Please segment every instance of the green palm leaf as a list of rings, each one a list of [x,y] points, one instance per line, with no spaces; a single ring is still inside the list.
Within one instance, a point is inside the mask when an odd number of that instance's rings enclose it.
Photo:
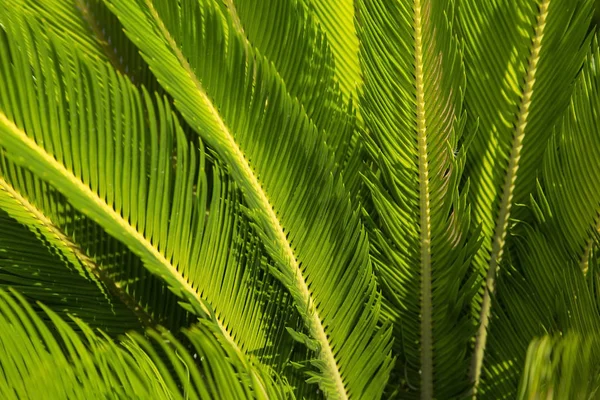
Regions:
[[[242,356],[251,355],[254,360],[263,359],[280,369],[284,366],[277,355],[291,346],[280,344],[285,337],[280,322],[286,319],[292,328],[296,326],[294,314],[286,310],[286,295],[264,274],[263,263],[252,235],[235,199],[236,191],[217,166],[213,167],[210,186],[205,168],[206,154],[200,144],[189,143],[167,104],[159,100],[154,103],[146,91],[141,98],[139,92],[127,81],[102,65],[72,58],[57,42],[49,42],[40,37],[37,24],[19,21],[7,31],[6,41],[1,42],[0,53],[11,56],[13,63],[0,70],[1,81],[6,84],[2,104],[0,143],[6,147],[9,156],[52,184],[78,209],[139,256],[147,270],[160,278],[179,299],[178,307],[213,321],[224,342]],[[59,110],[58,118],[45,120],[43,115],[28,115],[13,94],[18,92],[26,104],[34,101]],[[37,92],[26,86],[30,81],[12,78],[30,66],[24,55],[37,53],[45,57],[34,60],[34,78],[46,86]],[[47,197],[31,188],[21,182],[21,189],[44,202]],[[64,79],[66,92],[58,91],[49,76]],[[156,295],[148,281],[134,288],[150,290],[141,297]],[[108,135],[101,142],[103,129],[116,130],[119,141]],[[92,79],[91,71],[105,71],[100,82]],[[130,277],[145,278],[144,271],[129,271]],[[30,48],[20,49],[15,43],[30,43]],[[128,172],[113,170],[115,162]],[[57,121],[69,122],[62,125],[51,125]],[[122,111],[110,114],[112,107]],[[207,194],[209,186],[213,194],[211,199]],[[100,167],[109,168],[98,173]],[[97,231],[102,238],[106,233]]]
[[[452,398],[594,398],[598,392],[597,333],[600,329],[600,202],[599,85],[600,46],[590,23],[593,0],[260,0],[0,0],[0,398],[299,398],[303,399]]]
[[[325,145],[301,108],[287,94],[282,83],[272,69],[260,55],[251,53],[230,23],[225,24],[221,10],[209,2],[184,1],[180,4],[148,1],[111,1],[110,6],[122,21],[130,38],[139,46],[161,84],[174,96],[176,106],[188,122],[231,168],[232,175],[243,191],[250,215],[254,219],[266,248],[277,266],[272,271],[289,290],[309,332],[308,345],[319,350],[314,363],[321,372],[309,380],[317,383],[332,398],[360,397],[378,397],[389,371],[389,331],[378,326],[378,299],[368,257],[366,237],[340,178],[331,174],[333,160]],[[198,36],[184,29],[195,24],[201,25]],[[194,23],[182,24],[183,14]]]
[[[302,2],[318,22],[324,31],[335,60],[335,75],[346,100],[357,99],[362,85],[362,80],[359,59],[359,42],[355,26],[355,22],[358,17],[355,3],[351,0],[326,0],[320,1],[302,0]]]
[[[363,46],[361,55],[365,80],[364,95],[361,99],[361,110],[373,141],[371,151],[381,174],[368,177],[378,219],[375,246],[377,267],[386,295],[385,309],[387,317],[393,320],[400,339],[395,343],[399,357],[395,383],[404,396],[419,396],[423,398],[452,398],[466,391],[469,385],[465,374],[467,357],[466,350],[472,327],[464,311],[473,295],[473,276],[468,273],[469,262],[477,247],[477,235],[469,236],[469,214],[464,198],[455,190],[462,172],[463,155],[456,156],[464,122],[461,109],[465,79],[460,47],[449,19],[452,3],[431,1],[415,2],[360,1],[359,9],[361,20],[359,35]]]
[[[471,197],[476,217],[481,222],[485,239],[477,263],[486,276],[485,291],[479,309],[480,321],[471,373],[474,384],[478,385],[484,358],[492,294],[495,288],[496,274],[506,253],[513,220],[527,220],[526,210],[515,205],[525,203],[535,187],[536,172],[553,125],[568,103],[572,83],[582,64],[585,53],[583,44],[591,15],[591,2],[554,0],[509,2],[503,1],[482,3],[474,0],[465,0],[460,3],[461,29],[466,42],[466,60],[469,89],[466,93],[467,111],[480,127],[473,139],[467,167],[472,186]]]
[[[251,368],[236,356],[236,352],[227,352],[208,327],[202,325],[186,330],[185,336],[193,346],[189,351],[167,331],[148,331],[145,337],[139,334],[128,335],[116,343],[109,339],[101,332],[96,332],[80,320],[72,319],[81,333],[77,332],[55,313],[40,303],[41,313],[46,315],[47,323],[28,304],[24,298],[14,292],[10,294],[0,289],[0,323],[6,328],[0,338],[0,347],[3,351],[3,356],[0,360],[0,394],[7,399],[62,398],[60,397],[95,399],[117,398],[194,399],[209,399],[221,396],[233,399],[243,399],[262,392],[272,397],[280,397],[284,395],[272,381],[258,382],[250,378]]]
[[[138,308],[138,304],[112,280],[106,279],[105,272],[66,236],[34,206],[21,196],[5,181],[0,179],[0,201],[2,209],[15,216],[23,224],[38,228],[35,232],[29,231],[4,211],[0,211],[0,244],[2,251],[0,258],[0,288],[12,287],[32,301],[41,301],[61,314],[68,313],[89,321],[93,325],[112,335],[140,328],[140,322],[148,326],[155,325],[153,318],[142,309]]]
[[[600,57],[597,40],[594,40],[583,69],[574,87],[569,107],[553,133],[546,150],[537,193],[532,203],[537,220],[526,228],[518,241],[517,251],[520,268],[507,263],[508,275],[499,279],[498,292],[504,294],[495,299],[494,307],[504,311],[490,324],[490,349],[487,353],[488,362],[484,366],[487,375],[482,383],[482,396],[496,399],[500,391],[510,397],[516,397],[515,386],[523,372],[525,352],[530,340],[549,332],[553,334],[575,333],[586,341],[600,329],[598,317],[598,300],[595,285],[597,278],[596,267],[587,278],[582,271],[581,265],[587,265],[597,235],[596,230],[600,197],[595,176],[600,168],[596,155],[600,148],[595,127],[599,121],[596,111],[600,105],[597,90],[600,81],[597,67]],[[499,371],[507,375],[500,384],[498,377]]]
[[[148,90],[162,92],[144,60],[140,56],[138,50],[124,34],[118,20],[108,9],[101,0],[0,0],[0,8],[11,11],[0,15],[0,20],[7,18],[12,14],[19,13],[44,22],[47,29],[68,46],[74,46],[91,58],[103,60],[110,63],[121,74],[125,76],[138,85],[143,84]]]
[[[359,130],[358,121],[352,113],[353,104],[344,99],[337,80],[333,55],[326,37],[316,22],[316,18],[299,3],[294,1],[266,0],[260,2],[245,0],[229,0],[221,2],[226,13],[230,15],[233,28],[252,46],[272,63],[290,95],[298,100],[317,129],[322,132],[328,145],[334,153],[339,169],[359,168],[360,164],[351,158],[362,157],[360,145],[357,136]],[[353,171],[343,174],[348,191],[354,195],[360,191],[360,174]]]
[[[598,90],[600,83],[598,44],[596,36],[592,45],[592,53],[588,55],[585,66],[574,88],[570,106],[548,145],[544,160],[540,183],[540,188],[536,203],[540,203],[538,217],[545,222],[544,229],[552,238],[555,244],[562,252],[561,259],[580,263],[583,270],[587,269],[589,253],[594,245],[600,223],[598,216],[600,208],[600,191],[598,187],[600,172],[600,143],[597,133],[597,127],[600,120],[596,110],[600,107],[600,101]]]
[[[528,348],[535,339],[546,335],[559,336],[576,335],[587,341],[595,336],[600,326],[598,315],[599,305],[596,286],[597,274],[593,280],[586,279],[576,263],[564,262],[550,240],[534,230],[529,230],[520,250],[526,256],[522,257],[523,272],[511,271],[509,276],[500,276],[498,280],[498,291],[505,295],[493,299],[493,305],[496,310],[490,323],[489,348],[483,369],[484,377],[479,388],[478,397],[492,399],[517,397],[517,387],[529,384],[527,380],[545,379],[542,365],[528,364],[526,357]],[[551,380],[558,385],[570,385],[573,378],[556,376]],[[594,274],[597,270],[597,260],[593,260]],[[596,358],[592,355],[590,362]],[[590,378],[595,375],[591,371]]]

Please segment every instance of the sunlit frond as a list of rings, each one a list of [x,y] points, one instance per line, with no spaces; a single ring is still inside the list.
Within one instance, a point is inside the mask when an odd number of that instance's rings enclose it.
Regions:
[[[65,218],[77,217],[79,211],[103,229],[94,233],[95,240],[106,240],[107,233],[123,243],[142,260],[144,269],[126,270],[126,278],[141,280],[128,291],[139,300],[155,302],[154,310],[169,306],[176,308],[163,313],[173,317],[185,311],[213,321],[224,340],[241,355],[264,361],[279,369],[285,367],[286,359],[278,355],[291,350],[280,320],[296,326],[289,298],[265,272],[255,236],[241,212],[236,188],[217,164],[207,171],[206,153],[201,143],[189,142],[166,102],[151,97],[146,91],[139,92],[132,84],[103,65],[75,58],[57,42],[47,41],[39,34],[39,25],[24,20],[8,27],[4,41],[0,43],[0,54],[14,62],[0,69],[0,81],[5,84],[0,107],[0,141],[12,161],[30,170],[56,188],[77,211]],[[2,174],[52,213],[53,202],[48,202],[49,193],[9,168]],[[36,102],[47,109],[53,109],[57,118],[43,114],[30,114],[21,104]],[[34,73],[30,80],[13,78],[31,66],[25,54],[40,54],[41,58],[33,60]],[[82,231],[76,230],[77,222],[65,221],[60,228],[76,243]],[[179,299],[171,303],[159,297],[161,285],[167,286]],[[33,91],[33,78],[44,90]],[[28,43],[31,47],[23,49],[16,43]],[[98,78],[94,71],[105,71]],[[154,282],[149,272],[160,279]],[[58,90],[61,83],[66,90]]]
[[[461,177],[464,154],[458,149],[464,123],[462,96],[465,86],[462,50],[453,30],[451,16],[452,3],[439,1],[395,2],[359,1],[361,54],[365,81],[364,94],[359,105],[372,141],[370,149],[381,176],[367,175],[377,215],[377,227],[374,253],[385,296],[385,316],[394,321],[397,334],[396,350],[399,357],[391,390],[399,390],[404,397],[420,395],[422,399],[437,398],[451,398],[462,394],[469,388],[465,372],[468,368],[467,343],[474,329],[466,314],[473,293],[474,276],[468,272],[469,263],[477,248],[477,235],[470,231],[469,211],[464,198],[457,192],[457,184]]]
[[[112,8],[122,21],[130,38],[138,45],[160,82],[174,97],[176,106],[187,121],[230,167],[232,175],[243,191],[250,215],[255,222],[266,249],[277,265],[272,271],[289,290],[309,332],[304,342],[310,347],[318,349],[318,356],[313,362],[320,372],[309,379],[317,384],[332,398],[379,396],[389,371],[389,330],[380,328],[378,320],[379,299],[367,251],[368,245],[357,211],[352,207],[341,177],[332,173],[333,157],[302,108],[286,93],[284,85],[264,58],[249,49],[231,24],[223,24],[222,10],[208,1],[184,1],[180,4],[148,1],[118,1],[110,1]],[[184,28],[197,25],[202,27],[198,36]],[[155,31],[159,34],[147,40]],[[183,15],[189,21],[183,24]]]

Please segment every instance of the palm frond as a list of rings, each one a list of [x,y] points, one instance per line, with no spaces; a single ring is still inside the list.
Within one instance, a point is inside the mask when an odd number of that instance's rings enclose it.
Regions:
[[[12,163],[3,152],[0,158],[0,174],[7,200],[3,201],[2,208],[37,235],[44,237],[51,247],[64,258],[74,261],[78,265],[69,252],[69,248],[84,269],[97,278],[112,291],[132,310],[139,310],[142,322],[150,326],[160,324],[170,329],[178,330],[180,326],[186,326],[194,319],[187,311],[179,306],[179,298],[168,290],[161,279],[148,273],[143,266],[142,261],[123,244],[105,233],[102,227],[70,205],[63,195],[28,171]]]
[[[40,303],[41,313],[46,315],[45,322],[17,292],[8,293],[0,288],[0,322],[4,328],[0,340],[3,355],[0,359],[0,393],[3,398],[35,399],[40,398],[83,398],[88,399],[127,398],[180,399],[186,398],[207,399],[223,396],[233,399],[245,399],[261,393],[275,398],[285,396],[266,374],[263,381],[255,381],[251,375],[255,371],[220,344],[209,328],[201,324],[185,331],[185,335],[191,344],[191,350],[187,349],[166,330],[148,330],[145,337],[139,334],[126,335],[118,342],[114,342],[101,331],[96,332],[81,320],[73,319],[78,328],[80,334],[49,308]]]
[[[334,57],[335,63],[335,74],[346,101],[356,100],[361,89],[362,81],[359,59],[359,42],[354,22],[360,17],[356,13],[356,6],[353,0],[300,0],[308,10],[312,13],[324,32]]]
[[[519,399],[585,399],[595,398],[600,392],[600,382],[598,378],[600,371],[600,366],[598,362],[598,351],[600,350],[597,337],[585,338],[575,335],[569,335],[565,337],[544,337],[533,341],[529,346],[524,375],[519,392]]]
[[[352,158],[361,157],[361,150],[357,138],[359,127],[359,122],[353,112],[354,103],[350,104],[344,98],[339,86],[335,70],[334,57],[330,48],[330,44],[313,14],[305,9],[301,2],[273,0],[264,0],[259,3],[249,0],[222,0],[225,15],[230,17],[233,29],[253,47],[270,61],[285,84],[287,90],[291,96],[296,98],[318,130],[322,132],[327,143],[335,155],[337,168],[348,171],[342,175],[350,194],[356,195],[360,188],[360,174],[356,172],[361,162]]]
[[[140,48],[160,82],[175,99],[175,104],[186,120],[231,169],[232,175],[244,193],[246,203],[268,252],[277,265],[272,271],[289,290],[309,332],[304,342],[320,352],[313,362],[320,372],[311,378],[332,398],[361,397],[378,397],[389,371],[389,329],[381,329],[378,320],[379,298],[368,254],[366,236],[340,177],[331,174],[333,158],[319,134],[297,102],[289,97],[282,82],[264,58],[249,50],[230,23],[224,24],[221,9],[210,2],[183,1],[179,4],[147,1],[119,1],[109,3],[124,25],[129,36]],[[185,28],[197,26],[193,33]],[[184,14],[187,22],[181,22]]]
[[[107,233],[123,243],[141,259],[146,270],[128,271],[131,278],[144,279],[152,272],[180,299],[175,306],[198,316],[209,318],[225,341],[242,356],[248,356],[257,362],[280,363],[274,367],[281,369],[287,357],[278,357],[279,352],[289,350],[281,323],[286,320],[294,328],[297,324],[289,298],[264,270],[255,235],[240,211],[237,190],[217,165],[207,172],[206,154],[201,144],[189,142],[168,105],[159,99],[153,100],[147,92],[140,93],[132,84],[103,65],[77,59],[58,43],[45,40],[36,23],[25,20],[7,26],[6,39],[0,42],[0,53],[6,62],[0,70],[0,81],[3,85],[0,107],[0,142],[13,162],[29,169],[52,185],[78,210],[104,229],[95,232],[96,240],[103,240]],[[21,105],[35,102],[59,114],[52,119],[43,113],[32,115]],[[44,203],[48,196],[22,181],[19,189]],[[147,283],[135,286],[138,290],[146,289],[142,297],[152,297],[161,292]],[[26,69],[33,69],[32,79],[14,79]],[[31,66],[26,55],[40,55]],[[56,82],[61,82],[66,90],[58,90]],[[154,299],[166,307],[170,303]]]
[[[584,67],[574,88],[569,108],[549,143],[545,155],[538,193],[534,198],[534,204],[539,211],[537,216],[543,220],[543,228],[552,239],[555,246],[563,252],[561,259],[580,263],[584,272],[587,268],[589,253],[593,247],[600,225],[600,190],[598,186],[600,175],[600,140],[598,136],[598,127],[600,120],[597,111],[600,107],[600,72],[598,68],[600,61],[600,53],[597,36],[595,37]]]
[[[0,178],[0,200],[2,211],[0,211],[0,247],[2,251],[0,258],[0,288],[12,287],[32,301],[41,301],[61,315],[68,313],[86,320],[111,335],[120,334],[132,329],[140,329],[140,322],[147,326],[156,325],[151,315],[138,307],[138,303],[133,299],[113,281],[104,276],[105,272],[54,225],[47,217],[20,195],[4,180]],[[14,215],[21,223],[38,228],[33,233],[8,215]]]
[[[591,22],[593,0],[0,0],[0,398],[299,398],[303,399],[452,398],[488,399],[598,397],[600,307],[600,44]]]
[[[576,335],[585,340],[593,338],[600,328],[599,304],[593,281],[586,279],[576,263],[564,263],[550,240],[534,230],[530,230],[521,244],[523,248],[519,250],[528,256],[522,258],[523,273],[516,271],[499,277],[498,289],[504,295],[494,299],[495,312],[490,323],[489,348],[483,368],[483,374],[478,397],[483,399],[516,398],[519,381],[523,387],[524,380],[544,378],[527,375],[525,368],[533,368],[535,365],[526,366],[527,349],[530,342],[545,335],[560,336]],[[596,258],[592,263],[594,272],[598,271]]]
[[[147,65],[140,55],[137,49],[124,34],[118,20],[108,9],[101,0],[0,0],[0,8],[11,11],[1,14],[0,20],[8,18],[16,13],[25,14],[29,19],[34,18],[44,22],[46,29],[62,41],[67,46],[75,46],[88,57],[109,62],[120,74],[129,77],[137,86],[142,84],[150,91],[161,91]]]
[[[513,220],[527,220],[526,209],[514,206],[525,203],[535,187],[536,172],[554,124],[568,104],[572,84],[582,65],[585,52],[584,42],[591,15],[591,1],[535,0],[481,2],[473,0],[464,0],[460,2],[461,29],[465,40],[468,89],[465,100],[467,112],[480,126],[473,138],[466,168],[470,176],[472,201],[476,217],[482,224],[484,240],[477,264],[482,273],[487,275],[483,297],[479,307],[480,320],[471,373],[473,382],[477,386],[485,353],[487,330],[490,314],[491,296],[495,289],[496,273],[506,255]]]
[[[595,156],[600,150],[597,132],[599,99],[598,92],[600,77],[596,66],[600,60],[600,51],[596,38],[592,43],[584,66],[574,87],[569,108],[558,124],[547,146],[537,192],[532,198],[532,205],[536,218],[517,239],[518,266],[505,267],[506,276],[500,278],[498,289],[503,294],[496,299],[494,307],[504,311],[490,324],[490,349],[487,353],[488,360],[484,365],[485,372],[482,383],[483,397],[496,398],[500,392],[513,399],[517,393],[513,390],[523,372],[525,350],[530,340],[547,333],[556,334],[573,333],[586,340],[600,330],[599,307],[595,285],[597,270],[595,266],[587,279],[581,267],[584,259],[587,266],[593,247],[589,245],[597,238],[596,230],[600,201],[595,176],[600,172],[600,166]],[[498,368],[494,369],[493,365],[504,365],[505,383],[501,389],[497,382]]]
[[[548,334],[558,335],[571,330],[574,326],[568,320],[577,307],[583,307],[588,310],[594,309],[589,303],[583,302],[582,277],[577,275],[573,265],[557,262],[549,242],[537,232],[530,229],[518,243],[521,252],[525,255],[520,262],[522,271],[518,270],[511,264],[506,262],[503,274],[498,277],[497,286],[498,291],[502,296],[492,297],[494,311],[490,321],[486,358],[482,368],[482,376],[478,389],[477,398],[486,399],[510,399],[516,397],[519,380],[522,375],[527,349],[530,342],[536,338]],[[569,294],[577,291],[580,302],[572,304]],[[561,290],[556,291],[560,284]]]
[[[323,33],[310,13],[306,11],[302,5],[294,1],[287,2],[268,0],[258,3],[247,0],[222,0],[221,4],[232,22],[232,27],[255,48],[274,64],[275,68],[285,83],[287,89],[293,97],[297,97],[311,118],[320,129],[324,129],[326,124],[331,124],[327,114],[327,108],[335,105],[337,95],[334,83],[333,58]]]
[[[456,183],[460,180],[464,158],[458,146],[464,124],[462,113],[462,93],[465,83],[461,49],[452,27],[451,2],[424,1],[413,4],[366,0],[359,2],[361,53],[365,81],[364,94],[359,105],[372,138],[371,153],[381,174],[367,177],[377,213],[377,229],[374,254],[385,295],[385,315],[393,320],[399,337],[395,347],[399,357],[394,385],[406,396],[420,396],[424,398],[454,398],[467,390],[467,344],[473,328],[467,313],[474,286],[473,275],[467,272],[470,260],[477,248],[477,234],[470,235],[469,215],[464,196],[459,195]]]

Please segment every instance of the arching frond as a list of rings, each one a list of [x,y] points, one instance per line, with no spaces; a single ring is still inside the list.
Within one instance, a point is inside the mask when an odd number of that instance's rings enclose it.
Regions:
[[[359,122],[353,112],[353,104],[349,104],[340,91],[330,44],[313,14],[305,9],[301,3],[296,1],[266,0],[259,2],[251,0],[221,0],[225,13],[231,20],[231,24],[234,29],[273,64],[276,71],[283,81],[289,94],[297,99],[310,119],[322,133],[328,145],[334,154],[338,169],[347,170],[343,175],[347,188],[353,196],[360,190],[360,174],[356,172],[360,165],[360,160],[356,160],[360,153],[357,137],[359,129]]]
[[[0,0],[0,398],[331,399],[485,399],[597,397],[600,318],[600,47],[590,20],[595,0]]]
[[[240,211],[239,192],[217,165],[207,172],[206,154],[201,144],[188,141],[167,103],[153,99],[144,90],[141,95],[132,84],[103,65],[77,59],[57,42],[48,41],[41,35],[37,24],[23,20],[8,26],[0,46],[1,59],[8,61],[0,67],[0,131],[0,141],[10,159],[48,182],[67,199],[72,207],[103,228],[93,233],[95,240],[105,241],[107,233],[123,243],[143,261],[144,270],[127,270],[128,278],[141,280],[133,295],[154,300],[159,308],[171,305],[212,321],[223,340],[242,357],[269,364],[278,369],[283,368],[287,358],[279,356],[292,348],[281,326],[284,320],[294,329],[298,324],[288,296],[264,270],[255,235]],[[57,203],[65,208],[64,201],[51,203],[49,194],[9,167],[2,174],[24,194],[40,203],[39,207],[49,213]],[[150,272],[159,278],[180,299],[177,304],[158,298],[161,286],[151,287]],[[60,228],[76,242],[79,238],[78,222],[67,221]],[[34,103],[57,114],[31,113],[24,105]],[[33,70],[31,79],[15,79],[23,70]],[[78,216],[67,209],[65,220]],[[26,55],[39,56],[30,60]]]
[[[272,271],[289,290],[309,332],[303,341],[318,351],[318,357],[312,361],[319,370],[309,381],[318,383],[330,398],[363,397],[370,398],[379,396],[389,373],[389,330],[380,328],[378,320],[379,298],[368,255],[368,244],[356,210],[351,207],[349,196],[339,176],[332,174],[333,157],[302,108],[287,93],[283,84],[263,57],[251,51],[230,24],[224,24],[221,8],[208,1],[183,1],[179,3],[116,0],[109,3],[126,28],[128,35],[141,50],[160,82],[175,99],[175,104],[186,120],[231,169],[232,175],[244,193],[246,203],[267,250],[277,266]]]
[[[333,106],[344,107],[337,104],[332,55],[322,31],[311,14],[295,1],[267,0],[259,3],[248,0],[221,0],[226,16],[232,20],[232,27],[255,48],[274,64],[275,69],[285,83],[287,89],[293,97],[297,97],[311,118],[320,129],[324,129],[328,124],[333,125],[327,110]]]

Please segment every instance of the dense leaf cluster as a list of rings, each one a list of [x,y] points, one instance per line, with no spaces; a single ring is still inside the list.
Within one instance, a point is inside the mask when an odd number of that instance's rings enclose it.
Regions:
[[[593,23],[595,0],[0,0],[0,399],[80,398],[225,399],[524,398],[594,398],[600,386],[600,269],[600,47]]]

